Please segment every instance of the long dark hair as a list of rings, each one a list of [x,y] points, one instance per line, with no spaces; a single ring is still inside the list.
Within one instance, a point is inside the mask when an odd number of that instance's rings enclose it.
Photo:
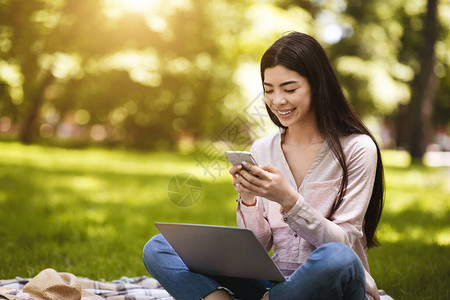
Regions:
[[[377,148],[377,164],[376,175],[370,202],[364,217],[364,230],[368,248],[379,245],[376,235],[376,229],[382,213],[384,198],[384,177],[383,166],[379,147],[374,138],[347,101],[333,69],[324,50],[318,42],[309,35],[297,32],[291,32],[278,40],[266,51],[261,60],[261,76],[264,83],[264,70],[280,65],[296,72],[307,79],[311,88],[311,104],[315,111],[319,131],[324,137],[338,161],[343,171],[343,176],[338,195],[327,218],[330,219],[339,207],[344,197],[348,181],[348,171],[341,143],[339,138],[356,133],[370,135]],[[286,129],[272,112],[266,103],[266,108],[271,119],[278,127]]]

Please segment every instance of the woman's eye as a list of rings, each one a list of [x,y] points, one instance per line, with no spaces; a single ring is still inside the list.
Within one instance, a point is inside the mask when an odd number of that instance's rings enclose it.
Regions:
[[[287,93],[293,93],[297,90],[296,89],[292,89],[290,90],[286,90]]]
[[[273,93],[273,90],[265,90],[265,94],[269,94]]]

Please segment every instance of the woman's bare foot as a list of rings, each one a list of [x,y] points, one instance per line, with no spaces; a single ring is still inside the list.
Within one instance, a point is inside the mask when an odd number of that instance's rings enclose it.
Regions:
[[[222,290],[216,290],[205,297],[204,300],[230,300],[232,299],[228,293],[226,291]]]

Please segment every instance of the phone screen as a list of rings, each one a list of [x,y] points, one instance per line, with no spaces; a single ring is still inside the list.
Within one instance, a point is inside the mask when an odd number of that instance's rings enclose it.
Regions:
[[[227,151],[225,154],[228,159],[231,163],[233,165],[237,165],[242,164],[243,161],[250,163],[254,165],[257,165],[256,161],[253,157],[250,152],[246,151]],[[250,170],[244,167],[246,166],[243,166],[244,170],[248,171]]]

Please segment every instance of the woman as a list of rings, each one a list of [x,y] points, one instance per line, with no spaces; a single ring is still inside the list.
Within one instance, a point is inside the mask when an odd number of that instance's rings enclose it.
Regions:
[[[383,169],[379,148],[369,132],[347,102],[333,70],[323,49],[313,38],[305,34],[294,32],[279,39],[264,54],[261,61],[261,74],[267,110],[273,122],[279,127],[281,131],[254,142],[251,151],[260,167],[246,164],[250,172],[245,171],[241,165],[233,166],[230,171],[235,189],[239,194],[237,209],[237,226],[250,228],[267,250],[274,249],[273,258],[286,278],[285,282],[274,285],[263,281],[228,278],[213,278],[190,272],[182,263],[162,236],[156,236],[144,247],[144,261],[148,270],[176,299],[230,299],[231,295],[241,299],[379,299],[376,284],[370,275],[367,260],[367,249],[377,245],[375,231],[381,215],[384,194]]]

